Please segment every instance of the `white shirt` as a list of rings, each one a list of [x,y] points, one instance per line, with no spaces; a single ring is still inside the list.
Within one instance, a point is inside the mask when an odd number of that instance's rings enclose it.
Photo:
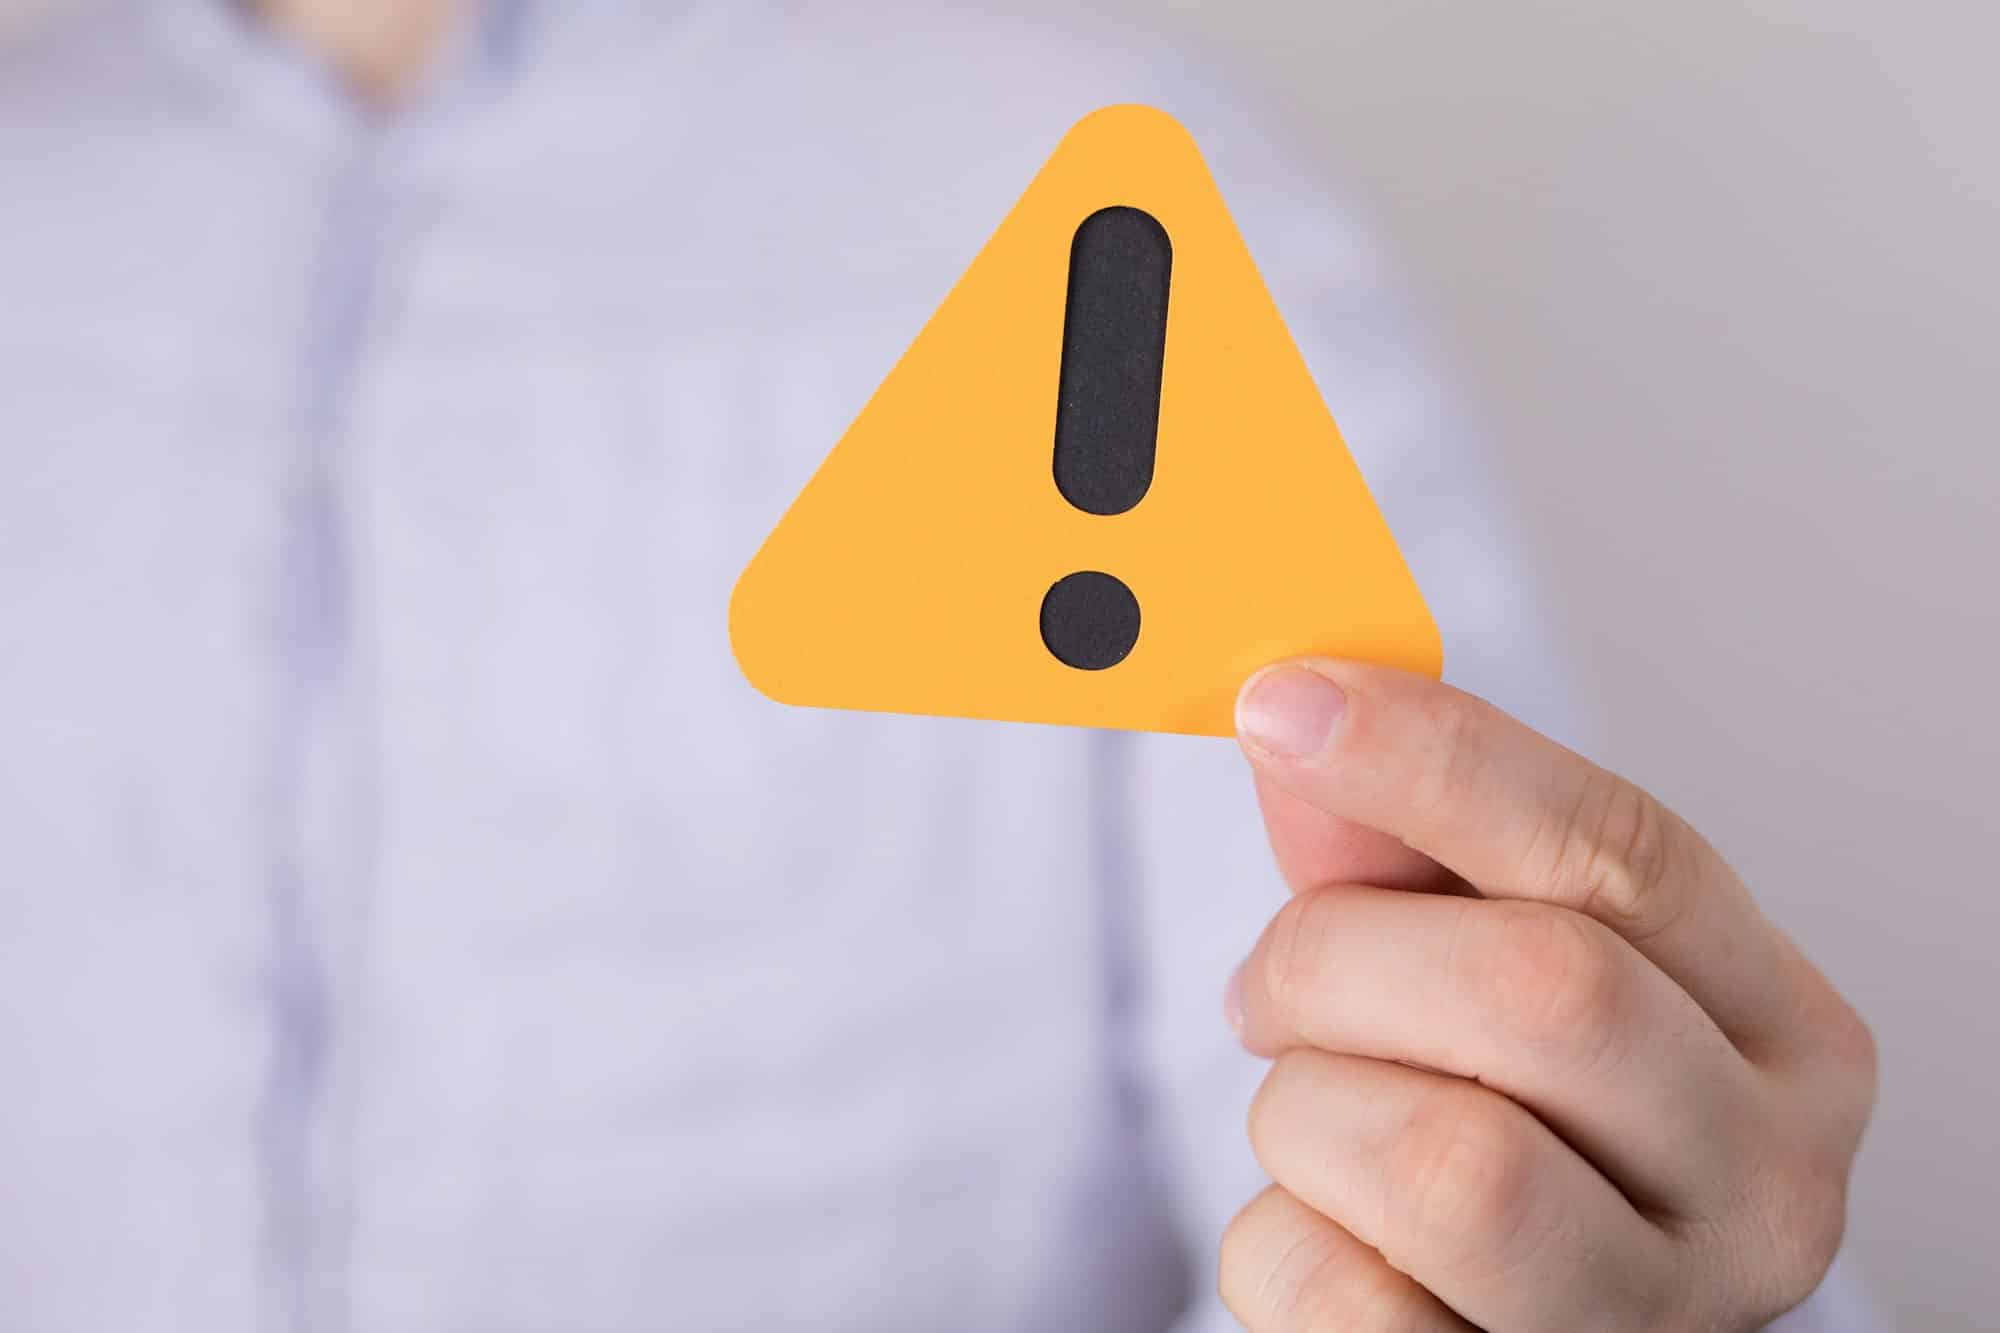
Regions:
[[[1485,460],[1428,381],[1371,243],[1287,154],[1283,131],[1175,52],[964,14],[751,6],[489,5],[419,108],[386,122],[361,113],[307,61],[206,3],[170,0],[51,32],[0,76],[0,450],[0,1062],[0,1313],[11,1330],[1145,1329],[1226,1326],[1211,1296],[1215,1238],[1259,1183],[1241,1119],[1258,1074],[1217,1015],[1219,987],[1279,900],[1245,778],[1227,742],[788,710],[757,697],[730,661],[723,608],[736,571],[1070,122],[1106,102],[1151,101],[1193,129],[1443,626],[1449,677],[1574,740],[1581,715],[1550,662]]]

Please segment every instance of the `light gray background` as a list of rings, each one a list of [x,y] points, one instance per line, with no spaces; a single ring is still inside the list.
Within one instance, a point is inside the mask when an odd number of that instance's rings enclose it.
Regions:
[[[2000,900],[1991,847],[2000,825],[2000,92],[2000,4],[1972,2],[1475,0],[1113,0],[1133,15],[1197,36],[1273,91],[1295,128],[1396,249],[1457,378],[1514,475],[1572,647],[1610,708],[1609,761],[1664,795],[1703,828],[1872,1021],[1883,1049],[1883,1097],[1856,1182],[1849,1251],[1887,1315],[1906,1330],[2000,1328],[2000,1085],[1995,950]]]
[[[1274,106],[1396,250],[1454,376],[1514,476],[1572,648],[1610,709],[1609,760],[1664,795],[1702,826],[1873,1021],[1884,1052],[1884,1097],[1858,1178],[1850,1252],[1888,1314],[1907,1330],[1997,1327],[2000,1090],[1993,941],[2000,932],[2000,889],[1987,856],[2000,780],[2000,429],[2000,4],[1933,0],[1916,6],[1851,0],[1506,0],[1171,0],[1105,0],[1106,11],[1195,37],[1270,91]],[[0,38],[30,14],[69,0],[0,0]]]

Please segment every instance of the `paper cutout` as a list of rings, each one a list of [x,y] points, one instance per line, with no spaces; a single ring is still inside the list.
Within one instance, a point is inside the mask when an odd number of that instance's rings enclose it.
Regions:
[[[1215,735],[1231,735],[1233,697],[1244,678],[1269,661],[1305,653],[1366,659],[1436,676],[1442,663],[1439,633],[1189,134],[1162,111],[1115,105],[1074,126],[793,504],[738,581],[729,610],[732,645],[745,677],[772,699],[795,704]]]

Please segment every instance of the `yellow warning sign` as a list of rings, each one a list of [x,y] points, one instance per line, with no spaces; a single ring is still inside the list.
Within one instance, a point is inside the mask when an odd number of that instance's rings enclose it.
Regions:
[[[770,698],[794,704],[1214,735],[1231,734],[1233,697],[1242,681],[1266,662],[1303,653],[1366,659],[1434,676],[1440,671],[1440,635],[1193,142],[1179,123],[1153,108],[1115,105],[1074,126],[773,531],[738,581],[729,610],[732,645],[744,675]]]

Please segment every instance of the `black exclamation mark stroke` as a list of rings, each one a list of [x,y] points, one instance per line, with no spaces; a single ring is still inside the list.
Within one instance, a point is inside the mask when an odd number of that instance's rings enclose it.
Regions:
[[[1166,335],[1166,320],[1172,254],[1168,234],[1156,219],[1137,207],[1113,206],[1094,212],[1077,227],[1071,248],[1053,459],[1054,481],[1065,500],[1084,513],[1107,516],[1127,513],[1145,497],[1154,475]],[[1045,645],[1060,662],[1080,670],[1103,670],[1127,658],[1140,633],[1140,606],[1130,587],[1112,574],[1091,570],[1068,574],[1047,591],[1040,610],[1040,632]]]

